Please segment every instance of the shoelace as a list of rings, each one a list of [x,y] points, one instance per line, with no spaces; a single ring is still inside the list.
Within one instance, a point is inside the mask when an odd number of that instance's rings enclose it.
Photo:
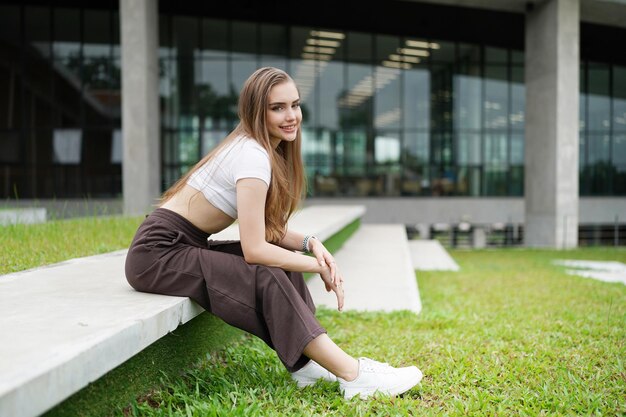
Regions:
[[[380,362],[367,358],[359,358],[362,360],[360,361],[362,368],[362,370],[368,372],[384,371],[388,371],[391,366],[387,363]]]

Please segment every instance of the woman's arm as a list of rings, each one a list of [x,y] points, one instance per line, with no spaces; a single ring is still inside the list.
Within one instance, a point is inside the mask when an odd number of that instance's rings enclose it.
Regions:
[[[334,261],[330,256],[328,263],[324,252],[328,252],[318,240],[312,239],[310,247],[316,257],[304,255],[267,242],[265,238],[265,203],[267,192],[267,185],[262,180],[254,178],[242,178],[237,183],[237,197],[238,219],[242,249],[246,262],[253,264],[258,264],[275,267],[290,271],[319,273],[327,288],[336,292],[340,310],[343,306],[343,290],[340,284],[343,280],[339,274],[331,274],[331,265],[335,272]],[[299,234],[294,233],[289,236],[290,241],[297,238]],[[318,261],[320,256],[324,262]]]
[[[319,239],[315,238],[316,239],[309,239],[308,244],[309,252],[313,254],[321,266],[327,265],[330,268],[332,281],[337,285],[341,282],[343,282],[343,278],[337,274],[338,270],[335,260],[332,254],[326,249],[324,245]],[[287,230],[286,234],[278,244],[285,249],[302,251],[303,247],[304,235],[295,231]],[[326,287],[327,291],[330,291],[328,284]]]

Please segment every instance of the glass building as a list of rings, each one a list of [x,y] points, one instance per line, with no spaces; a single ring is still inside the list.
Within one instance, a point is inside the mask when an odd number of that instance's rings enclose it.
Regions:
[[[335,201],[358,198],[380,202],[425,200],[452,201],[458,197],[523,199],[525,187],[526,86],[525,82],[524,17],[523,2],[506,2],[512,10],[481,9],[408,1],[378,2],[373,9],[358,17],[348,4],[310,3],[305,10],[283,10],[278,2],[269,5],[238,1],[230,5],[179,4],[161,0],[158,12],[158,51],[160,130],[161,190],[167,187],[222,139],[236,123],[237,94],[247,76],[258,67],[270,65],[285,69],[298,83],[303,103],[303,154],[309,182],[308,198]],[[4,199],[119,198],[122,194],[122,152],[120,12],[118,2],[96,1],[76,6],[76,2],[4,2],[0,2],[0,194]],[[626,39],[625,25],[584,21],[585,0],[581,0],[579,115],[579,196],[584,197],[626,197],[626,56],[603,39]]]

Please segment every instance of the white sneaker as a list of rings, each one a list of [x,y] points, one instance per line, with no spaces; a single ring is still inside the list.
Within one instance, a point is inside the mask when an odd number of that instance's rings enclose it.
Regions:
[[[361,398],[367,398],[377,392],[392,396],[401,394],[407,391],[419,383],[423,376],[422,372],[414,366],[395,368],[385,363],[378,362],[367,358],[359,358],[359,372],[357,377],[352,381],[346,381],[339,377],[337,379],[340,384],[340,389],[347,400],[359,394]]]
[[[297,371],[290,374],[292,378],[296,382],[299,388],[303,388],[315,384],[319,379],[323,379],[324,381],[333,382],[337,381],[336,376],[314,361],[310,360],[304,367]]]

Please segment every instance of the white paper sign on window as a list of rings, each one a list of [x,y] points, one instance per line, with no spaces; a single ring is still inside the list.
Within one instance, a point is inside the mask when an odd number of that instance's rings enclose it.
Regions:
[[[53,133],[53,159],[55,163],[62,164],[81,164],[82,132],[80,129],[55,129]]]
[[[121,164],[123,159],[122,138],[122,133],[120,129],[115,129],[112,133],[111,156],[111,164]]]

